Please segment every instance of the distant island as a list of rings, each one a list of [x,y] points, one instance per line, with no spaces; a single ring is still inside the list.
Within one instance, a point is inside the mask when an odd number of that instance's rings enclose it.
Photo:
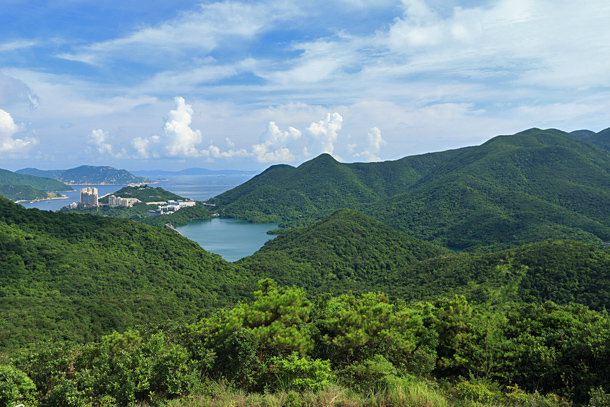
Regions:
[[[76,168],[65,170],[41,170],[34,168],[25,168],[17,171],[18,174],[26,175],[30,175],[43,178],[53,179],[69,185],[119,185],[134,184],[153,183],[155,182],[145,177],[136,176],[123,169],[118,169],[108,166],[92,166],[84,165]]]
[[[32,175],[20,174],[6,170],[0,169],[0,195],[11,200],[17,201],[54,199],[64,197],[57,192],[72,191],[73,188],[57,180],[44,178]]]

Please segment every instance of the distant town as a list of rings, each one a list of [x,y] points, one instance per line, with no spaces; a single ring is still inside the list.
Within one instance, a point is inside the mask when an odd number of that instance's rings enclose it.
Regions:
[[[84,208],[109,207],[132,207],[134,204],[141,203],[140,199],[134,198],[128,198],[112,195],[108,196],[108,204],[103,204],[99,203],[98,194],[98,189],[94,187],[85,187],[80,190],[80,203],[74,202],[68,206],[71,209],[75,209],[79,207]],[[147,211],[148,217],[152,216],[172,214],[183,208],[196,206],[196,201],[192,200],[169,200],[166,202],[147,202],[148,205],[157,205],[157,209]],[[139,186],[137,185],[129,185],[132,186]]]

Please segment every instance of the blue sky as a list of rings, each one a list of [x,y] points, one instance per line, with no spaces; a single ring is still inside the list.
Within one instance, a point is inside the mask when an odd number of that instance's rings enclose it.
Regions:
[[[15,170],[26,167],[65,169],[83,165],[109,165],[130,170],[151,169],[177,170],[194,167],[260,170],[277,163],[297,165],[326,151],[344,162],[390,160],[412,155],[479,144],[499,134],[512,134],[531,127],[600,131],[610,126],[610,2],[604,0],[569,1],[565,0],[346,0],[297,2],[288,0],[248,1],[72,0],[0,0],[0,168]]]

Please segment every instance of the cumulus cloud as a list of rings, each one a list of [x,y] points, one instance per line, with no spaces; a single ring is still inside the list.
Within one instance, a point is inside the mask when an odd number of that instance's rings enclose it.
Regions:
[[[191,128],[194,111],[191,105],[187,104],[183,97],[174,97],[175,109],[171,110],[165,120],[162,136],[155,135],[150,137],[137,137],[130,142],[135,151],[135,157],[144,159],[165,157],[182,159],[189,158],[204,158],[210,161],[219,158],[245,157],[253,155],[244,149],[234,149],[235,145],[230,139],[226,138],[225,143],[229,149],[224,151],[212,144],[204,148],[200,145],[205,141],[200,130]]]
[[[160,143],[160,137],[155,135],[149,138],[142,137],[138,137],[132,140],[131,144],[136,151],[137,157],[145,159],[154,158],[159,158],[160,155],[153,149],[153,145]]]
[[[357,144],[352,144],[348,145],[348,151],[355,157],[361,157],[365,159],[370,162],[375,161],[379,161],[382,159],[377,155],[381,149],[386,143],[386,142],[382,137],[380,129],[376,127],[372,127],[368,132],[367,137],[367,143],[368,147],[364,151],[360,153],[356,153]]]
[[[368,132],[367,136],[369,147],[363,154],[370,161],[378,161],[381,159],[377,155],[380,151],[382,146],[386,144],[386,142],[382,137],[380,129],[376,127],[372,127]]]
[[[302,134],[299,130],[291,127],[286,131],[281,131],[274,121],[270,121],[264,133],[261,135],[259,144],[253,145],[252,150],[257,161],[262,163],[275,162],[290,162],[294,161],[296,157],[292,154],[287,146],[289,143],[300,138]]]
[[[12,137],[19,131],[19,127],[14,121],[11,115],[7,112],[1,109],[0,110],[0,153],[7,153],[16,154],[23,153],[30,149],[34,145],[38,143],[38,139],[32,138],[18,139]]]
[[[193,110],[191,105],[186,104],[184,98],[177,96],[174,100],[176,104],[176,109],[169,112],[169,115],[164,125],[164,133],[168,143],[166,150],[167,155],[171,157],[197,157],[201,155],[196,146],[203,141],[202,133],[198,130],[193,130],[190,126],[192,120]]]
[[[92,131],[89,137],[88,143],[94,145],[97,149],[98,153],[102,155],[109,155],[115,158],[123,158],[126,154],[125,148],[118,152],[113,151],[113,147],[108,141],[109,136],[108,133],[100,129]]]
[[[308,134],[315,140],[319,142],[321,147],[322,153],[332,154],[334,150],[334,144],[337,140],[338,136],[337,132],[341,129],[343,120],[342,116],[335,112],[336,113],[327,113],[323,119],[318,122],[313,122],[307,129]]]

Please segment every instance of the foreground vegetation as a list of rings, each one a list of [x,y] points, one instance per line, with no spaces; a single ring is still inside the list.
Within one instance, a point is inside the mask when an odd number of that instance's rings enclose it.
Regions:
[[[392,301],[383,293],[346,294],[334,297],[328,295],[309,299],[301,288],[279,288],[274,280],[260,280],[253,301],[244,302],[188,325],[170,324],[160,328],[145,327],[105,336],[98,342],[80,344],[52,341],[6,360],[0,368],[0,402],[9,403],[25,402],[42,406],[137,405],[203,406],[208,405],[346,405],[441,406],[445,405],[552,406],[587,405],[590,401],[607,405],[610,373],[610,321],[606,311],[595,312],[576,304],[562,306],[549,302],[542,304],[506,304],[500,308],[484,305],[473,306],[462,297],[407,305],[400,301]]]

